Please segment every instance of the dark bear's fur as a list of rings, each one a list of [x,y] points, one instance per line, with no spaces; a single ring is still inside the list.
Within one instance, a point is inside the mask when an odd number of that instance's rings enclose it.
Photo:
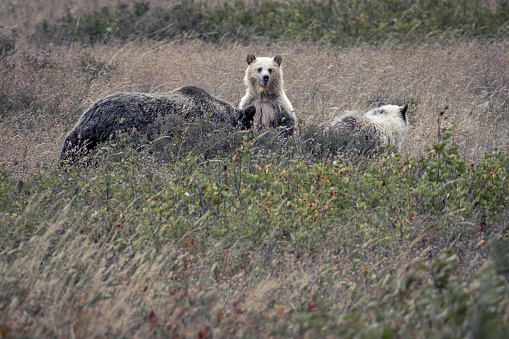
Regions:
[[[149,126],[154,123],[157,117],[172,114],[178,115],[187,121],[192,121],[200,118],[207,117],[213,122],[230,124],[234,127],[245,129],[250,128],[256,111],[255,107],[250,106],[242,110],[235,109],[233,105],[211,95],[201,88],[190,86],[185,86],[166,94],[122,93],[110,95],[96,102],[82,115],[74,129],[66,137],[61,154],[61,160],[65,160],[77,154],[82,154],[85,149],[92,149],[98,144],[106,141],[118,131],[128,131],[134,129],[142,133],[150,134]]]

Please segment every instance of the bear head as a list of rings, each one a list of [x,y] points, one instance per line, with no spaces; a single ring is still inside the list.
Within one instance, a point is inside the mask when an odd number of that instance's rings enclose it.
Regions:
[[[382,117],[384,116],[392,120],[392,121],[396,121],[400,124],[404,126],[408,126],[407,115],[406,115],[408,108],[408,103],[403,106],[393,105],[388,105],[380,104],[379,107],[372,109],[365,113],[365,115],[374,117],[378,116]]]
[[[407,117],[408,103],[403,106],[393,105],[384,105],[373,109],[365,113],[365,116],[378,126],[377,129],[380,135],[383,136],[384,143],[390,143],[395,145],[399,148],[408,131],[408,121]]]
[[[247,57],[248,68],[246,70],[245,81],[246,85],[256,93],[260,93],[264,92],[269,94],[272,93],[277,93],[282,86],[283,85],[281,64],[283,59],[281,55],[277,55],[273,58],[267,57],[256,57],[252,54],[248,54]]]

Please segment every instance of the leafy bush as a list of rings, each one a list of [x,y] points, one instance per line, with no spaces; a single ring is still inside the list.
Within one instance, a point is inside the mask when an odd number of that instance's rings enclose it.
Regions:
[[[87,97],[92,99],[114,90],[140,90],[139,83],[149,83],[147,91],[158,90],[150,76],[160,71],[159,65],[180,55],[181,47],[170,49],[167,59],[153,65],[140,58],[142,77],[122,73],[117,83],[102,84],[116,68],[100,60],[99,54],[81,53],[69,60],[67,48],[52,51],[50,47],[15,53],[13,41],[7,39],[8,55],[0,61],[0,108],[5,134],[11,133],[16,142],[3,147],[5,162],[18,161],[22,165],[0,164],[0,332],[2,337],[264,337],[387,337],[477,337],[500,338],[508,333],[509,296],[507,278],[509,161],[505,153],[490,151],[471,164],[464,158],[470,147],[491,148],[457,141],[453,129],[440,129],[440,139],[418,157],[401,155],[390,147],[385,149],[348,135],[324,133],[320,126],[304,126],[293,138],[281,139],[276,131],[239,131],[205,121],[186,122],[174,117],[156,122],[151,140],[135,134],[123,134],[98,148],[90,157],[90,166],[76,166],[66,171],[40,166],[33,158],[36,153],[47,152],[46,159],[54,160],[63,133],[75,122]],[[448,54],[474,54],[476,48],[488,53],[461,60],[485,60],[478,75],[468,68],[455,70],[459,77],[452,77],[445,66],[431,73],[440,86],[434,87],[422,77],[423,89],[411,87],[426,108],[457,95],[456,106],[467,100],[462,85],[449,92],[439,92],[459,79],[471,76],[468,97],[477,102],[504,103],[504,55],[481,44],[466,50],[461,45],[430,55],[432,48],[408,51],[432,62]],[[93,15],[80,32],[81,19],[71,18],[72,25],[49,26],[41,43],[77,41],[86,43],[143,36],[149,22],[156,31],[164,26],[153,17],[167,15],[166,9],[154,14],[148,4],[136,10],[125,6]],[[228,26],[229,18],[217,18],[218,30],[237,32],[237,36],[254,37],[257,8],[271,8],[272,3],[250,2],[241,13],[243,4],[221,6],[232,11],[231,20],[244,20],[248,25]],[[200,26],[208,18],[197,16],[207,5],[185,2],[175,7],[176,17],[182,19],[182,26],[172,26],[153,35],[176,34],[209,31]],[[278,19],[291,8],[320,2],[287,3],[264,15],[280,15],[265,23],[278,29],[289,26]],[[488,140],[503,146],[502,127],[487,129],[459,115],[459,121],[477,131],[491,131]],[[345,75],[356,79],[343,85],[355,87],[365,75],[386,68],[386,58],[372,68]],[[298,33],[301,39],[318,39],[325,34],[317,14],[316,29]],[[368,47],[345,55],[355,64],[363,54],[379,53],[378,47]],[[462,13],[453,1],[434,4],[453,17]],[[357,97],[339,92],[329,102],[357,103]],[[119,69],[133,68],[131,56],[146,48],[133,49]],[[345,54],[339,54],[319,61],[327,67]],[[397,84],[388,86],[395,93],[407,75],[396,76]],[[314,94],[294,87],[294,96],[308,97]],[[120,17],[127,18],[122,33],[115,28]],[[427,128],[428,111],[416,117]],[[16,158],[22,146],[34,155]],[[296,12],[283,19],[289,21],[308,15]],[[365,6],[379,7],[381,17],[386,5],[366,2]],[[364,27],[350,35],[367,39]],[[504,106],[490,107],[504,119]],[[216,41],[218,34],[202,34],[201,38]],[[408,40],[425,33],[415,27]],[[298,31],[287,31],[282,37],[291,37]],[[489,25],[478,34],[491,34]],[[497,124],[488,114],[481,119]],[[428,3],[414,3],[416,11]],[[337,90],[334,79],[326,85]],[[369,93],[371,85],[358,88]],[[107,18],[94,24],[92,18]],[[484,13],[472,14],[472,21]]]
[[[207,214],[206,235],[228,241],[231,229],[237,229],[255,243],[272,233],[276,224],[284,242],[301,240],[302,231],[327,235],[329,222],[346,223],[355,220],[354,226],[369,232],[376,242],[389,249],[396,245],[389,239],[395,232],[401,236],[417,231],[416,221],[431,218],[436,220],[433,237],[450,232],[449,214],[461,219],[483,221],[503,218],[509,197],[508,157],[500,153],[487,154],[479,164],[467,164],[458,156],[456,148],[447,146],[447,134],[442,143],[436,143],[426,158],[419,159],[409,156],[403,158],[397,153],[387,151],[374,158],[350,157],[332,149],[338,146],[316,134],[313,140],[304,134],[285,140],[270,132],[229,132],[225,129],[213,129],[206,122],[186,123],[170,118],[171,123],[160,126],[164,133],[146,146],[134,135],[122,137],[100,147],[93,157],[95,166],[71,169],[54,177],[44,174],[25,181],[22,190],[13,191],[9,182],[3,188],[10,201],[4,205],[4,212],[23,213],[28,194],[37,201],[38,208],[49,208],[42,202],[47,200],[62,206],[70,202],[78,211],[85,205],[96,210],[100,218],[79,215],[80,220],[89,225],[98,223],[108,231],[116,214],[113,210],[102,211],[101,206],[137,200],[142,192],[148,196],[157,194],[159,198],[130,205],[125,222],[131,225],[142,225],[150,219],[150,230],[147,234],[144,227],[136,226],[144,239],[164,243],[170,238],[183,236],[196,221]],[[28,234],[35,228],[28,221],[48,213],[31,208],[26,220]],[[175,227],[155,232],[169,223]],[[323,147],[328,141],[332,145],[326,153]],[[55,191],[60,191],[60,198],[55,200]]]
[[[131,8],[121,2],[115,10],[105,7],[100,11],[74,16],[69,14],[53,23],[42,21],[33,40],[67,44],[76,41],[83,43],[93,43],[113,38],[123,41],[140,37],[163,39],[187,35],[214,42],[230,39],[246,43],[257,38],[272,40],[285,39],[289,40],[318,41],[335,45],[349,44],[356,41],[377,41],[381,40],[414,41],[432,35],[444,38],[469,36],[505,37],[508,31],[509,7],[506,0],[500,1],[495,12],[475,0],[423,1],[404,0],[378,1],[352,0],[348,1],[316,0],[298,1],[262,1],[252,2],[238,1],[233,4],[226,2],[222,5],[184,1],[166,8],[151,8],[149,2],[136,2]]]
[[[501,226],[507,220],[508,160],[506,154],[486,154],[481,164],[466,164],[448,144],[448,133],[421,160],[387,151],[374,158],[316,157],[316,148],[299,147],[306,143],[294,139],[263,142],[271,133],[241,132],[233,137],[242,141],[231,147],[232,135],[222,140],[222,134],[183,124],[171,132],[174,138],[154,141],[145,149],[132,148],[134,135],[125,135],[104,145],[93,155],[94,166],[70,168],[67,172],[42,173],[16,183],[3,172],[0,176],[1,257],[0,301],[2,328],[17,334],[22,323],[25,333],[67,333],[68,329],[86,335],[95,334],[98,328],[139,335],[156,329],[157,337],[187,333],[216,333],[226,336],[239,335],[239,320],[246,326],[242,336],[256,337],[270,329],[274,336],[425,337],[444,335],[457,338],[482,335],[495,338],[507,333],[508,285],[506,279],[507,230]],[[479,270],[469,271],[470,260],[461,259],[464,250],[474,251],[485,234],[494,234],[490,252],[494,262]],[[307,261],[309,278],[300,279],[294,265]],[[49,308],[41,307],[45,299],[66,300]],[[232,149],[218,148],[211,154],[204,145],[214,146],[219,141]],[[188,137],[202,140],[200,153],[190,143]],[[279,281],[278,288],[271,289],[273,282],[265,280],[268,273]],[[395,260],[409,256],[414,259],[400,267]],[[107,318],[97,316],[99,310],[116,315]],[[46,326],[50,318],[61,326]],[[478,229],[479,221],[491,226]],[[263,289],[262,298],[252,290]]]

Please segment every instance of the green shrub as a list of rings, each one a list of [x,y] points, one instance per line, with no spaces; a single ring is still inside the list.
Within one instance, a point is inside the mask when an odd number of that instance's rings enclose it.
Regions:
[[[421,1],[405,0],[379,1],[353,0],[346,1],[318,0],[297,1],[260,1],[255,3],[242,1],[232,3],[226,2],[222,5],[184,1],[166,8],[151,8],[148,2],[137,2],[131,7],[121,3],[114,9],[105,7],[100,11],[74,16],[69,14],[53,23],[44,21],[37,27],[36,41],[66,44],[76,41],[87,44],[110,39],[130,40],[139,37],[163,39],[179,36],[192,36],[208,41],[217,42],[227,39],[248,43],[253,39],[262,38],[270,41],[287,40],[318,41],[334,45],[350,44],[359,41],[373,42],[382,40],[401,41],[415,41],[431,35],[444,39],[467,36],[484,36],[490,38],[502,38],[507,36],[509,16],[507,1],[500,1],[496,11],[491,10],[476,0]]]
[[[160,242],[186,234],[198,220],[207,215],[202,224],[207,235],[219,239],[229,239],[233,228],[245,233],[246,238],[256,242],[278,229],[283,241],[299,241],[305,249],[305,238],[311,234],[327,237],[330,222],[350,224],[354,220],[352,227],[363,230],[378,243],[388,249],[395,246],[394,233],[402,237],[418,230],[414,221],[435,218],[434,235],[450,233],[449,216],[475,221],[503,219],[509,196],[508,157],[500,153],[487,154],[479,164],[468,164],[458,155],[456,147],[447,145],[447,136],[430,151],[427,157],[420,159],[410,156],[403,158],[396,152],[381,149],[376,157],[359,156],[345,148],[338,142],[310,127],[308,131],[285,140],[275,132],[235,131],[228,127],[219,127],[207,121],[185,122],[174,116],[157,122],[150,142],[138,134],[122,135],[99,147],[88,160],[93,166],[71,168],[55,177],[44,174],[25,181],[21,192],[4,188],[6,195],[19,197],[13,201],[24,201],[26,193],[37,200],[38,208],[46,209],[45,200],[52,201],[57,191],[63,192],[56,203],[61,206],[70,202],[79,211],[85,205],[96,211],[94,218],[79,216],[89,225],[99,222],[105,230],[109,230],[117,208],[127,213],[125,202],[137,201],[128,208],[130,217],[125,220],[132,225],[143,225],[149,220],[150,227],[140,226],[134,227],[147,241],[156,239]],[[46,213],[30,209],[31,218]],[[22,214],[25,205],[18,202],[18,214]],[[175,225],[158,233],[166,225]],[[115,210],[101,208],[115,205]],[[160,197],[153,201],[149,197],[155,195]],[[34,226],[25,226],[30,231]]]
[[[1,323],[21,323],[22,310],[34,310],[27,331],[54,333],[54,328],[41,325],[48,314],[41,301],[65,292],[66,300],[51,309],[68,315],[67,321],[108,322],[92,312],[115,304],[126,285],[130,288],[128,303],[138,315],[124,325],[131,334],[140,332],[145,323],[163,333],[188,333],[197,319],[229,337],[238,327],[238,314],[246,314],[246,337],[257,337],[269,327],[275,336],[414,337],[499,337],[507,332],[508,297],[506,233],[509,159],[502,153],[487,154],[479,164],[468,164],[460,158],[447,133],[422,160],[387,150],[374,157],[347,157],[324,151],[328,136],[313,129],[285,140],[272,131],[223,131],[205,121],[188,123],[174,119],[157,122],[151,142],[135,134],[121,134],[90,154],[91,164],[54,172],[45,171],[17,182],[0,172],[0,218],[1,292]],[[264,290],[267,276],[286,281],[303,273],[292,268],[304,261],[314,278],[306,277],[285,289],[285,282],[257,297],[255,309],[238,297],[255,287]],[[472,254],[485,255],[482,244],[489,235],[491,261],[473,270]],[[179,322],[159,323],[155,314],[173,314],[179,306]],[[216,311],[225,300],[231,300],[232,313]],[[40,284],[58,286],[37,297]],[[146,309],[146,289],[155,308]],[[96,326],[78,327],[95,334]],[[246,281],[251,288],[238,289]],[[193,297],[178,298],[194,291]]]

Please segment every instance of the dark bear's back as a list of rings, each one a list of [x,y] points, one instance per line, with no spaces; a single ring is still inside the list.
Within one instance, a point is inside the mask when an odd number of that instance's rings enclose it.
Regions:
[[[157,118],[169,115],[177,115],[189,122],[205,118],[214,123],[221,124],[225,123],[235,126],[240,122],[242,128],[249,127],[256,111],[254,107],[250,107],[240,113],[230,103],[214,97],[201,88],[190,86],[186,86],[165,94],[125,93],[119,93],[111,95],[97,101],[82,115],[74,129],[66,138],[60,159],[65,159],[71,154],[74,147],[91,149],[99,143],[107,141],[111,136],[120,131],[128,131],[135,129],[150,136],[151,126],[155,123]]]
[[[169,94],[176,96],[174,97],[184,103],[179,114],[188,119],[191,118],[198,118],[207,117],[217,122],[228,122],[233,118],[235,110],[231,104],[213,96],[204,90],[200,88],[192,86],[186,86],[179,88]]]

